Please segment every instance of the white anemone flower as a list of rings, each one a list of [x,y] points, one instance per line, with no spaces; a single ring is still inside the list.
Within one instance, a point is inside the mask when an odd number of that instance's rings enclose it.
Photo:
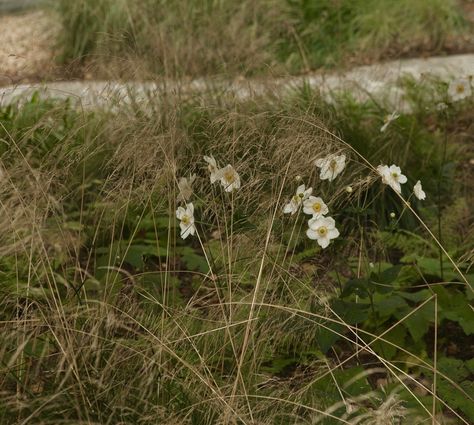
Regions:
[[[328,207],[320,197],[310,196],[305,200],[303,202],[303,212],[313,216],[313,218],[317,218],[322,216],[328,213]]]
[[[384,123],[380,129],[380,132],[385,132],[390,123],[394,121],[401,116],[398,114],[396,110],[389,115],[387,115],[384,119]]]
[[[306,189],[305,185],[303,184],[297,187],[296,193],[291,199],[284,207],[283,212],[286,214],[295,214],[298,210],[301,204],[310,196],[312,192],[312,188]]]
[[[426,194],[423,190],[422,187],[421,182],[422,181],[418,180],[413,189],[414,195],[420,200],[425,200],[426,198]]]
[[[379,165],[377,168],[378,173],[381,175],[383,183],[389,185],[392,189],[401,194],[401,184],[407,183],[407,177],[402,174],[400,167],[393,165],[389,166],[385,165]]]
[[[323,158],[318,159],[314,161],[316,167],[320,168],[320,179],[332,181],[342,172],[345,167],[346,156],[344,154],[340,155],[331,154]]]
[[[448,95],[453,102],[459,101],[471,96],[472,92],[470,80],[465,78],[461,78],[451,81],[448,88]]]
[[[176,211],[176,216],[180,221],[180,228],[181,232],[180,235],[182,239],[186,239],[190,235],[194,235],[196,230],[194,223],[194,208],[193,203],[189,203],[184,207],[179,207]]]
[[[316,241],[323,249],[327,247],[330,243],[331,239],[337,238],[340,234],[335,225],[335,220],[331,217],[320,217],[310,219],[308,223],[309,227],[306,233],[309,238]]]
[[[241,186],[240,176],[233,167],[232,165],[228,164],[227,166],[221,169],[217,172],[217,176],[220,180],[221,184],[224,188],[226,192],[231,192],[240,188]]]
[[[186,177],[181,177],[178,182],[178,185],[179,193],[177,198],[178,202],[187,202],[190,198],[191,197],[193,192],[192,187],[192,185],[196,178],[196,177],[195,173],[189,177],[189,181]]]
[[[219,170],[215,159],[212,155],[210,156],[203,156],[204,160],[208,163],[208,169],[210,173],[210,178],[211,184],[215,183],[219,178],[218,174]]]

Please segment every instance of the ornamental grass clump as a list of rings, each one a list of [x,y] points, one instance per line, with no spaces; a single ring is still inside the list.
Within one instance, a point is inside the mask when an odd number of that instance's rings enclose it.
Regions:
[[[467,256],[459,263],[423,218],[433,211],[437,197],[424,163],[413,165],[401,160],[398,136],[410,118],[404,114],[381,136],[380,125],[385,110],[371,116],[372,134],[398,149],[382,151],[377,158],[361,154],[332,121],[307,106],[307,97],[246,100],[202,98],[153,98],[145,105],[84,114],[63,103],[33,103],[34,108],[1,109],[1,176],[0,341],[0,423],[107,423],[154,424],[393,423],[423,423],[447,414],[469,424],[468,411],[458,402],[472,397],[464,389],[470,374],[464,358],[446,358],[443,353],[455,351],[450,332],[456,331],[456,345],[469,336],[466,273]],[[417,226],[403,227],[406,215],[417,221]],[[394,218],[390,218],[385,199],[393,201]],[[419,131],[417,116],[409,126],[414,135]]]

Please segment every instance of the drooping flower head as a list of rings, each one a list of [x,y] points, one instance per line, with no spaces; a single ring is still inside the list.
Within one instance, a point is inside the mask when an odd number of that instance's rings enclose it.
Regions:
[[[398,114],[396,110],[389,115],[387,115],[384,119],[384,123],[380,129],[380,132],[385,132],[390,123],[394,121],[401,116]]]
[[[335,220],[331,217],[320,217],[318,218],[313,218],[308,221],[308,228],[306,233],[309,239],[316,240],[323,250],[329,245],[331,240],[337,238],[340,234],[335,225]]]
[[[303,202],[303,212],[313,216],[313,218],[318,218],[328,213],[328,207],[320,197],[310,196],[305,200]]]
[[[310,196],[312,192],[312,188],[306,189],[305,185],[303,184],[297,187],[296,193],[291,199],[284,207],[283,212],[286,214],[295,214],[298,210],[301,204]]]
[[[471,96],[472,92],[470,80],[465,78],[460,78],[450,82],[448,89],[448,95],[453,102],[459,101]]]
[[[219,170],[215,159],[212,155],[210,156],[203,156],[204,160],[208,163],[208,169],[210,173],[210,178],[211,184],[215,183],[218,179],[219,181],[218,172]]]
[[[178,185],[179,193],[177,198],[178,202],[187,202],[190,198],[191,197],[193,192],[192,187],[192,185],[196,177],[195,173],[189,177],[189,181],[186,177],[181,177],[178,182]]]
[[[176,216],[180,221],[180,228],[181,232],[180,234],[181,238],[186,239],[190,235],[194,235],[196,230],[194,223],[194,208],[193,203],[189,203],[184,207],[179,207],[176,211]]]
[[[232,165],[228,164],[227,166],[217,171],[217,176],[220,180],[221,184],[224,188],[226,192],[231,192],[240,188],[241,186],[240,176],[239,175]]]
[[[415,197],[419,199],[420,200],[425,200],[426,198],[426,194],[423,190],[422,187],[421,182],[419,179],[416,184],[414,186],[413,190]]]
[[[330,154],[324,158],[317,159],[315,162],[316,167],[320,168],[320,179],[325,180],[332,181],[342,172],[345,167],[346,156],[344,154],[340,155]]]
[[[407,183],[407,177],[402,174],[400,167],[393,165],[389,166],[385,165],[380,165],[376,168],[378,172],[382,178],[382,183],[389,185],[392,189],[401,194],[401,184]]]

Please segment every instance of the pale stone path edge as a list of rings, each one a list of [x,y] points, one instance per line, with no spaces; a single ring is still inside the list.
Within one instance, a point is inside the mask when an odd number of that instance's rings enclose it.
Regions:
[[[372,97],[395,104],[400,111],[407,108],[403,101],[403,91],[398,83],[405,77],[409,76],[419,81],[430,76],[449,81],[454,78],[468,77],[474,75],[474,54],[399,60],[379,64],[357,67],[347,72],[324,72],[286,78],[268,79],[245,79],[230,81],[199,79],[188,82],[180,82],[164,79],[153,82],[78,81],[52,82],[43,84],[21,85],[0,88],[0,106],[30,97],[37,92],[41,98],[70,98],[86,108],[115,106],[143,100],[166,93],[197,94],[206,92],[232,96],[238,99],[245,99],[267,94],[280,93],[306,85],[314,89],[320,89],[322,94],[330,95],[338,91],[350,91],[356,99],[363,100]]]

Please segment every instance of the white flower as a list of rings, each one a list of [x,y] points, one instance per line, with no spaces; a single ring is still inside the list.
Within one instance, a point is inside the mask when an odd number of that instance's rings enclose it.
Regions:
[[[443,102],[440,102],[436,104],[435,107],[437,111],[442,111],[448,108],[448,105],[447,104]]]
[[[320,180],[327,180],[331,181],[344,170],[346,157],[344,154],[340,155],[331,154],[323,158],[315,160],[315,164],[320,170]]]
[[[398,111],[395,111],[391,113],[393,114],[387,115],[384,119],[384,123],[382,127],[380,128],[380,132],[385,132],[385,131],[390,124],[392,122],[396,120],[400,115],[396,112]]]
[[[335,226],[335,220],[331,217],[320,217],[310,219],[308,223],[309,227],[306,233],[309,238],[317,241],[318,244],[324,249],[330,244],[330,240],[339,237],[339,232]]]
[[[328,213],[328,207],[320,197],[310,196],[305,200],[303,202],[303,213],[313,215],[313,218],[317,218],[322,216]]]
[[[347,193],[351,193],[353,192],[353,188],[350,186],[346,186],[345,190],[346,190]]]
[[[290,213],[292,215],[297,212],[302,202],[306,200],[310,196],[312,192],[312,188],[306,189],[304,184],[297,187],[296,193],[288,203],[284,207],[283,212],[286,214]]]
[[[180,221],[180,228],[181,232],[180,234],[181,238],[186,239],[190,235],[194,235],[196,230],[194,223],[194,207],[192,203],[188,203],[190,204],[186,204],[185,208],[179,206],[176,212],[176,216]]]
[[[389,217],[393,219],[396,218],[396,214],[393,212],[392,211],[389,215],[391,216]]]
[[[420,180],[418,180],[413,189],[414,195],[420,200],[425,200],[426,196],[426,193],[423,191],[422,186]]]
[[[232,166],[232,165],[228,164],[227,166],[217,171],[217,176],[220,180],[221,184],[224,188],[226,192],[231,192],[235,189],[239,189],[241,186],[240,176]]]
[[[212,155],[210,156],[203,156],[204,160],[208,163],[208,169],[210,173],[210,178],[211,184],[215,183],[219,179],[218,174],[219,170],[216,161]]]
[[[400,166],[393,165],[389,166],[385,165],[379,165],[377,168],[378,173],[381,175],[383,183],[389,185],[394,190],[399,193],[401,193],[401,184],[407,183],[407,178],[401,172]]]
[[[191,197],[193,192],[192,189],[192,185],[196,177],[195,173],[189,177],[189,181],[186,177],[181,177],[178,182],[178,185],[179,193],[177,198],[178,202],[187,202],[190,198]]]
[[[472,92],[470,82],[470,80],[465,78],[460,78],[450,82],[448,89],[448,95],[453,102],[459,101],[471,96]]]

